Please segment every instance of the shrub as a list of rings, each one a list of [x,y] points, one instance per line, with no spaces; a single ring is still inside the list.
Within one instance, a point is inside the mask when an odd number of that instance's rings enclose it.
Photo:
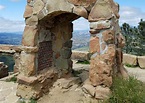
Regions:
[[[117,78],[114,79],[113,85],[111,89],[112,89],[112,94],[110,98],[106,103],[145,103],[145,86],[142,82],[138,81],[135,77],[129,77],[129,79]]]
[[[16,83],[17,82],[17,78],[18,77],[14,76],[11,78],[6,80],[6,82],[12,82]]]
[[[87,60],[79,60],[78,59],[77,64],[89,64],[91,63]]]

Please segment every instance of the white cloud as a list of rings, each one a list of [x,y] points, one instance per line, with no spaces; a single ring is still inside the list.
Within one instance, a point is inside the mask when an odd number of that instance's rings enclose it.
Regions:
[[[5,7],[6,6],[0,5],[0,10],[4,9]]]
[[[25,21],[14,21],[6,19],[2,17],[0,17],[0,32],[19,32],[24,30],[25,23],[23,22]]]
[[[137,26],[139,21],[141,20],[139,19],[144,19],[145,21],[145,11],[144,13],[141,9],[133,7],[129,7],[125,6],[126,7],[121,7],[120,10],[120,24],[121,24],[125,22],[133,26]]]
[[[13,2],[19,2],[21,0],[10,0]]]
[[[89,30],[89,24],[88,20],[87,20],[82,17],[74,21],[73,22],[73,29],[76,30]]]

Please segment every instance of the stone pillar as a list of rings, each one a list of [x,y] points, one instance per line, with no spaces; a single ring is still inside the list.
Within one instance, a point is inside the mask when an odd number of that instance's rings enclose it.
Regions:
[[[108,97],[111,92],[110,93],[110,88],[112,85],[114,75],[116,75],[118,71],[118,67],[120,68],[122,64],[121,56],[122,56],[120,51],[117,49],[119,44],[117,39],[119,32],[120,34],[120,29],[118,23],[119,16],[118,11],[119,11],[118,4],[114,3],[113,0],[98,0],[92,9],[89,15],[88,19],[90,23],[90,31],[91,35],[90,44],[90,53],[92,53],[91,60],[91,65],[89,73],[89,80],[84,86],[84,88],[89,94],[97,99],[103,99]],[[92,91],[93,89],[93,93]]]

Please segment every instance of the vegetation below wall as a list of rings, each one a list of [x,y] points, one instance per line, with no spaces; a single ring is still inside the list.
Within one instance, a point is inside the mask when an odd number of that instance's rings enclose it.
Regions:
[[[116,77],[113,83],[112,90],[112,94],[109,100],[106,102],[104,103],[145,103],[145,97],[144,99],[145,93],[145,85],[141,82],[137,80],[137,79],[133,77],[129,77],[129,79],[117,78]]]

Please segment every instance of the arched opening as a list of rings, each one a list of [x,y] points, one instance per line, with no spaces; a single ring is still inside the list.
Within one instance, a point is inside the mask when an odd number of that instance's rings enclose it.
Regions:
[[[72,0],[60,0],[56,1],[48,0],[43,1],[37,0],[33,2],[29,1],[28,0],[26,10],[24,16],[26,20],[26,24],[23,36],[22,46],[26,46],[22,50],[20,56],[20,74],[21,74],[18,78],[19,82],[19,86],[18,91],[27,91],[32,90],[33,92],[28,96],[29,92],[24,93],[24,95],[20,92],[16,93],[22,97],[30,97],[38,98],[42,96],[46,93],[56,80],[62,77],[67,78],[67,79],[72,77],[72,62],[71,58],[72,50],[71,52],[72,45],[72,41],[73,23],[71,22],[81,17],[87,18],[90,23],[90,31],[91,35],[90,44],[91,62],[88,81],[89,82],[85,88],[88,93],[93,89],[93,94],[89,94],[97,99],[103,99],[110,92],[109,86],[110,88],[112,84],[113,70],[114,67],[118,72],[117,66],[120,70],[122,60],[121,55],[122,57],[121,47],[117,46],[122,44],[122,41],[119,41],[117,35],[120,33],[118,23],[118,17],[119,19],[118,10],[118,5],[111,0],[106,2],[101,0],[96,2],[96,0],[87,1],[81,0],[74,1]],[[104,90],[108,93],[104,95]],[[91,86],[91,89],[87,86]],[[102,94],[96,94],[99,92]]]
[[[50,68],[56,68],[59,72],[60,70],[59,74],[63,77],[70,74],[72,69],[72,62],[71,57],[72,51],[72,43],[73,29],[73,25],[72,21],[73,21],[79,18],[80,16],[77,15],[72,13],[62,12],[58,12],[55,14],[56,13],[51,14],[56,16],[47,16],[43,19],[39,21],[39,27],[37,43],[39,49],[38,50],[38,60],[35,61],[38,62],[37,69],[38,72],[45,69]]]

